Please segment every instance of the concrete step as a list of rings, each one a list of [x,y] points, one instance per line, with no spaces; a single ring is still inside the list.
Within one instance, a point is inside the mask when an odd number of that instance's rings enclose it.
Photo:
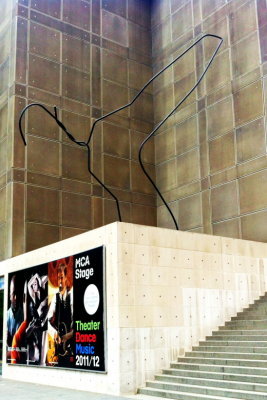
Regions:
[[[264,374],[263,376],[257,375],[236,374],[232,373],[216,372],[204,371],[180,369],[171,368],[169,369],[165,369],[161,372],[165,375],[190,377],[194,378],[207,379],[212,379],[219,380],[223,382],[224,380],[231,381],[245,382],[252,383],[267,384],[267,378]]]
[[[262,298],[262,299],[257,300],[253,303],[248,306],[245,310],[248,308],[250,309],[251,308],[263,307],[266,306],[267,302],[266,298]]]
[[[219,396],[227,398],[237,398],[249,400],[266,400],[266,393],[256,393],[252,391],[248,391],[235,389],[218,388],[208,387],[204,385],[196,385],[192,386],[187,384],[177,383],[179,384],[167,382],[151,381],[146,382],[146,386],[150,388],[155,388],[161,390],[166,390],[174,392],[174,391],[178,392],[182,392],[187,393],[185,392],[193,393],[199,395]]]
[[[234,374],[240,374],[249,375],[253,372],[253,375],[263,376],[267,377],[267,368],[263,367],[253,367],[253,371],[251,370],[250,366],[239,365],[227,365],[223,364],[223,365],[211,363],[197,363],[196,358],[192,364],[188,361],[184,362],[180,361],[171,363],[171,368],[178,370],[183,369],[181,370],[202,371],[223,373]]]
[[[222,331],[214,332],[212,336],[207,336],[206,339],[207,341],[212,340],[223,340],[232,341],[230,340],[237,341],[254,341],[252,340],[259,341],[267,341],[267,330],[265,335],[258,332],[263,332],[261,331],[246,331],[247,335],[239,333],[242,331],[226,330],[220,330]],[[244,333],[243,330],[242,333]]]
[[[254,320],[261,321],[266,320],[266,313],[259,313],[255,314],[252,310],[251,312],[247,312],[246,314],[238,315],[234,317],[231,318],[231,321],[240,321],[247,320],[245,321]]]
[[[245,332],[242,334],[246,334],[246,331],[251,330],[264,330],[267,334],[267,323],[264,319],[264,321],[228,321],[224,326],[220,326],[218,330],[237,330]]]
[[[238,359],[249,360],[262,361],[266,361],[266,367],[267,365],[267,354],[257,353],[244,353],[230,352],[228,349],[228,352],[216,352],[200,351],[196,351],[186,352],[185,355],[186,357],[207,358],[214,358],[231,359],[235,359],[240,360]]]
[[[265,307],[266,309],[267,307],[267,301],[266,303],[262,304],[264,303],[258,304],[253,304],[247,307],[240,311],[238,311],[236,315],[242,315],[240,314],[253,311],[256,312],[263,312]]]
[[[250,309],[250,308],[245,311],[239,312],[235,315],[238,316],[248,316],[252,315],[259,316],[263,315],[266,319],[266,312],[264,310],[260,309]]]
[[[258,348],[260,347],[267,348],[267,341],[259,341],[253,340],[249,341],[231,340],[223,340],[224,338],[223,336],[221,340],[212,340],[210,339],[205,341],[201,341],[199,342],[199,346],[195,346],[199,348],[205,347],[220,346],[224,347],[225,346],[232,346],[240,348],[240,347],[249,348],[254,346],[254,347]]]
[[[261,302],[263,303],[255,304],[254,304],[243,310],[243,311],[254,310],[258,311],[262,310],[267,311],[267,302]]]
[[[257,304],[267,302],[267,295],[265,294],[261,296],[260,295],[259,299],[255,300],[254,303],[255,304]]]
[[[251,353],[256,354],[260,353],[265,354],[267,359],[267,348],[266,344],[263,346],[256,347],[257,345],[258,344],[254,342],[252,345],[249,341],[250,344],[246,346],[233,345],[223,345],[223,343],[220,344],[222,345],[213,346],[215,345],[207,345],[207,341],[205,345],[195,346],[193,347],[193,351],[197,351],[210,352],[214,353],[215,352],[226,352],[235,353],[233,352],[240,353]],[[221,342],[216,342],[219,343]]]
[[[263,319],[265,320],[243,320],[231,321],[227,321],[223,327],[224,328],[231,329],[235,328],[250,329],[258,329],[256,328],[263,329],[267,329],[267,319]]]
[[[258,384],[254,382],[248,382],[225,380],[216,379],[200,378],[192,377],[191,375],[185,376],[171,376],[167,374],[164,374],[155,376],[155,381],[173,383],[177,384],[196,385],[200,386],[221,388],[238,390],[251,391],[255,391],[260,392],[267,393],[267,384]]]
[[[215,331],[212,332],[212,336],[220,335],[224,334],[235,335],[246,336],[248,335],[265,336],[266,338],[267,334],[267,329],[252,329],[248,331],[243,329],[229,329],[228,327],[224,327],[226,329],[222,329],[223,327],[222,328],[221,326],[221,330]]]
[[[160,399],[165,398],[179,400],[225,400],[225,397],[217,396],[199,395],[187,393],[175,391],[158,389],[154,388],[147,387],[145,388],[139,389],[137,397],[141,400],[142,400],[146,399],[142,396],[153,396],[160,400]],[[240,400],[240,398],[233,399],[232,397],[232,400]]]
[[[243,358],[243,359],[240,358],[236,359],[222,358],[218,358],[210,357],[212,358],[204,357],[195,357],[190,356],[188,357],[178,358],[178,362],[188,363],[193,364],[193,363],[200,364],[220,365],[222,366],[226,365],[233,366],[243,366],[250,367],[267,368],[267,359],[265,360],[251,360]]]
[[[265,300],[267,300],[266,293],[260,296],[255,300],[254,300],[252,304],[255,304],[261,302]]]

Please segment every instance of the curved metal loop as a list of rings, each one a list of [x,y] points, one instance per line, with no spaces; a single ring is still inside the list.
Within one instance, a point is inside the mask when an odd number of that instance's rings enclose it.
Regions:
[[[223,41],[223,40],[220,36],[212,34],[205,34],[195,42],[187,49],[151,78],[135,96],[129,103],[114,110],[95,120],[89,133],[88,141],[86,142],[77,141],[71,133],[66,128],[62,122],[58,119],[56,106],[53,115],[46,107],[39,103],[34,103],[30,104],[23,109],[19,121],[19,128],[22,139],[25,145],[26,145],[25,135],[23,134],[22,125],[22,118],[26,111],[31,107],[38,106],[45,110],[56,122],[69,138],[73,142],[80,146],[86,147],[88,152],[88,171],[105,190],[112,196],[116,203],[119,219],[121,222],[121,216],[118,198],[117,198],[93,172],[91,168],[90,145],[95,128],[98,123],[112,115],[129,107],[133,104],[150,84],[160,75],[182,57],[202,40],[207,37],[212,37],[220,40],[220,42],[203,72],[195,85],[174,108],[157,126],[147,137],[142,143],[139,149],[139,162],[142,169],[160,197],[170,214],[177,230],[179,229],[175,218],[170,208],[155,183],[145,169],[143,163],[141,155],[145,144],[178,108],[190,95],[200,83],[216,55]]]
[[[169,206],[156,185],[146,170],[143,163],[141,155],[145,145],[150,139],[159,129],[171,116],[181,105],[191,94],[196,88],[199,85],[211,64],[219,49],[223,42],[223,38],[219,37],[220,36],[210,34],[206,34],[194,43],[185,51],[179,56],[174,59],[174,61],[160,71],[157,76],[167,69],[167,68],[173,64],[185,54],[189,51],[198,43],[206,37],[214,37],[220,40],[220,41],[215,50],[203,72],[193,87],[188,92],[178,103],[157,126],[153,130],[140,145],[138,156],[140,165],[144,173],[147,177],[153,186],[168,210],[174,223],[176,230],[179,230],[178,224]]]
[[[58,118],[57,109],[54,105],[54,114],[51,113],[46,107],[39,103],[31,103],[22,110],[19,120],[19,130],[23,141],[25,145],[27,145],[24,133],[22,127],[22,120],[25,113],[29,108],[37,106],[41,108],[51,116],[56,122],[59,126],[66,134],[71,141],[82,147],[86,147],[87,151],[87,165],[89,173],[93,176],[98,183],[110,194],[115,201],[119,218],[119,221],[121,221],[121,215],[118,198],[116,197],[94,173],[91,168],[91,150],[89,144],[86,142],[76,140],[74,136],[70,133],[64,125]]]
[[[101,117],[95,120],[91,129],[87,143],[89,144],[92,138],[93,133],[96,126],[99,122],[110,116],[131,106],[144,91],[155,79],[182,57],[202,40],[208,37],[216,38],[220,41],[206,67],[198,80],[194,86],[174,108],[157,126],[148,136],[141,144],[139,150],[139,162],[142,169],[144,173],[147,177],[153,186],[168,210],[174,223],[177,230],[179,229],[177,222],[170,208],[153,180],[145,169],[143,163],[141,156],[145,144],[155,133],[167,120],[178,108],[190,95],[200,83],[211,64],[219,49],[223,42],[223,38],[217,35],[213,34],[205,34],[200,38],[196,41],[188,48],[162,69],[151,78],[128,104],[124,105],[113,111],[108,113]]]

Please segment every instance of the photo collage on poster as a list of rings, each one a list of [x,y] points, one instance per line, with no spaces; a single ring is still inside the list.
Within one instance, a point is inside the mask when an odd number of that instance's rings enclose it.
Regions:
[[[105,372],[105,334],[106,330],[105,313],[104,245],[88,251],[15,272],[9,274],[8,285],[7,340],[7,364],[18,364],[80,369]]]

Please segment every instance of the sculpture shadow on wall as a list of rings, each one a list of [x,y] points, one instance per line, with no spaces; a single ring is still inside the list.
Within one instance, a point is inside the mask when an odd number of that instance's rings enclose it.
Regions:
[[[200,83],[202,80],[222,44],[223,40],[220,36],[213,34],[205,34],[167,65],[152,77],[134,97],[130,102],[114,110],[95,120],[89,133],[87,141],[80,141],[76,140],[72,133],[68,131],[64,124],[58,118],[58,114],[56,106],[54,108],[54,114],[42,104],[38,103],[32,103],[26,106],[22,111],[19,120],[19,128],[22,139],[25,145],[26,145],[25,133],[23,132],[22,125],[22,120],[25,113],[30,107],[39,107],[49,114],[66,134],[70,140],[79,146],[87,148],[87,167],[89,172],[98,183],[109,193],[116,203],[119,221],[122,221],[119,201],[117,197],[93,172],[91,166],[91,150],[90,146],[92,138],[96,125],[101,121],[116,113],[117,113],[131,106],[151,83],[165,71],[175,63],[201,41],[207,37],[211,37],[219,40],[219,43],[213,53],[202,73],[195,84],[186,94],[153,130],[152,130],[141,144],[139,150],[138,157],[141,168],[148,180],[149,180],[166,207],[174,223],[176,229],[179,229],[178,224],[170,208],[156,184],[146,170],[142,158],[142,153],[145,145],[155,134],[161,127],[192,93]]]

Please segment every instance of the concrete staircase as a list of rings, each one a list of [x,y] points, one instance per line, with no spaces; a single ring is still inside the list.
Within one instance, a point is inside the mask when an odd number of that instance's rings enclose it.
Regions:
[[[185,353],[184,357],[178,358],[178,362],[173,362],[170,369],[164,370],[161,375],[156,375],[154,381],[148,381],[145,388],[139,389],[139,397],[145,399],[147,395],[162,398],[188,400],[202,399],[209,400],[235,399],[258,400],[267,400],[267,293],[253,304],[239,313],[223,326],[209,336],[190,352]]]

